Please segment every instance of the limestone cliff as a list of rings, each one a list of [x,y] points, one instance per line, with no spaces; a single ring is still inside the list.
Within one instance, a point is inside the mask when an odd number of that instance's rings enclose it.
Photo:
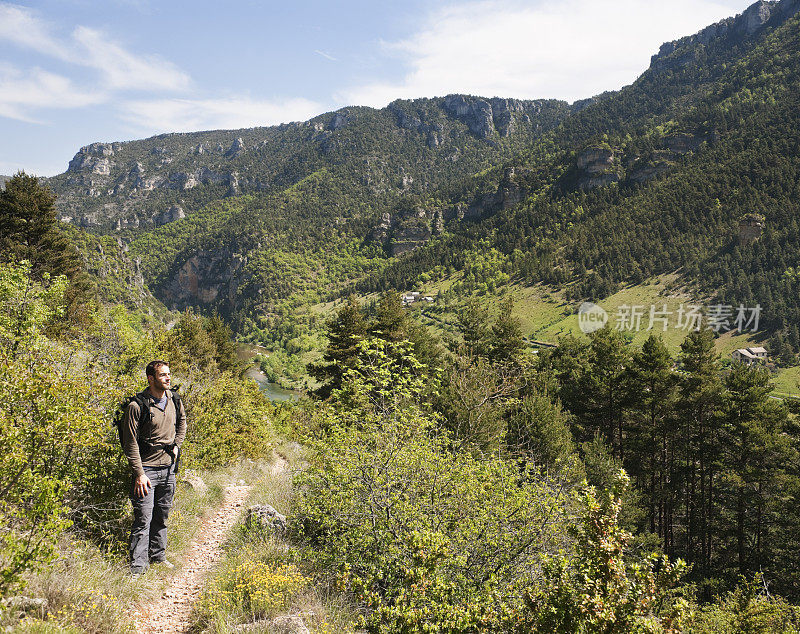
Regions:
[[[768,25],[775,26],[781,24],[800,11],[800,0],[759,0],[750,6],[742,13],[734,17],[727,18],[705,28],[693,35],[662,44],[657,54],[651,57],[651,68],[657,71],[664,70],[674,70],[693,62],[699,54],[697,46],[708,46],[725,38],[739,39],[753,36],[764,27]]]

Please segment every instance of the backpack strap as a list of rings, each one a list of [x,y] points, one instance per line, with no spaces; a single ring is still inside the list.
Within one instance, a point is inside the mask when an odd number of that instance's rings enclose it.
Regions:
[[[140,438],[138,432],[144,420],[150,421],[149,399],[138,393],[132,397],[140,407],[140,413],[139,424],[137,430],[137,442],[140,447],[159,448],[170,454],[172,464],[175,465],[175,471],[178,471],[179,452],[177,445],[164,443],[152,444]],[[172,391],[172,400],[175,410],[175,432],[177,435],[177,430],[181,404],[181,399],[177,391]]]
[[[175,410],[175,432],[177,438],[177,432],[181,406],[181,399],[177,391],[178,390],[172,390],[172,399]],[[175,473],[178,473],[179,469],[181,454],[180,448],[175,444],[173,444],[170,452]]]
[[[137,421],[137,431],[136,436],[137,444],[142,445],[150,445],[140,437],[140,433],[143,423],[150,422],[150,414],[149,405],[141,394],[142,393],[137,393],[132,396],[130,400],[138,405],[139,409],[139,415]]]

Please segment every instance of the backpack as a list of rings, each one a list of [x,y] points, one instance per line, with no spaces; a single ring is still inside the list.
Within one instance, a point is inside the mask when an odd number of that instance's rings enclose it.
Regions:
[[[138,436],[138,432],[142,427],[150,422],[150,410],[147,402],[139,392],[124,399],[119,405],[115,413],[114,420],[114,424],[117,430],[120,447],[123,447],[123,442],[122,427],[128,407],[132,402],[136,402],[139,407],[140,414],[139,423],[137,430],[137,443],[140,449],[140,454],[142,448],[161,448],[165,450],[170,454],[175,473],[178,474],[180,459],[180,451],[175,445],[155,444],[150,443]],[[177,391],[177,386],[172,390],[172,401],[175,408],[176,416],[176,434],[181,403],[181,399]]]

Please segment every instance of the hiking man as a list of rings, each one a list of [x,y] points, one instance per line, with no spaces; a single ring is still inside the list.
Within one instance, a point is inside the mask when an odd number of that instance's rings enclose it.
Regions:
[[[149,387],[132,398],[125,411],[120,430],[123,450],[133,472],[130,496],[133,506],[134,516],[130,539],[130,568],[133,575],[143,575],[151,562],[161,562],[169,568],[174,566],[166,560],[167,522],[175,491],[175,464],[186,433],[186,416],[183,404],[170,390],[171,375],[167,361],[153,360],[145,367]]]

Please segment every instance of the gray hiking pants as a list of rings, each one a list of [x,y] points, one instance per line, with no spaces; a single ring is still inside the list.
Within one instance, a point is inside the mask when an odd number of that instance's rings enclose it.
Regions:
[[[167,534],[167,521],[174,497],[176,482],[172,466],[161,468],[145,468],[144,472],[151,482],[152,486],[143,498],[139,498],[134,495],[132,481],[129,495],[133,505],[134,518],[130,538],[130,563],[132,572],[142,572],[148,568],[150,562],[162,561],[166,558]]]

